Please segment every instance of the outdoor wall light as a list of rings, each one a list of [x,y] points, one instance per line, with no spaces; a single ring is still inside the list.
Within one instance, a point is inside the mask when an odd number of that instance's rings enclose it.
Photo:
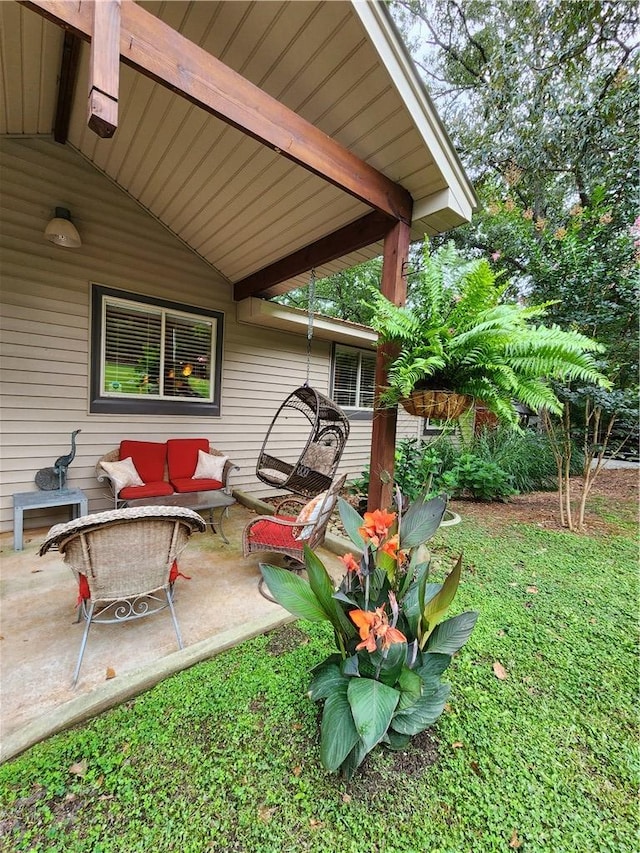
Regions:
[[[50,220],[45,229],[44,235],[46,239],[58,246],[70,248],[77,248],[81,246],[81,238],[76,228],[71,221],[69,209],[60,207],[55,207],[55,217]]]

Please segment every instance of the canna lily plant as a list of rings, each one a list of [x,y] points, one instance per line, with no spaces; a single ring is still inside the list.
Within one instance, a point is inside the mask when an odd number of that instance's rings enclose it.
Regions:
[[[321,725],[320,756],[323,767],[351,779],[367,754],[379,744],[401,750],[411,738],[434,723],[442,712],[451,688],[440,678],[470,635],[478,615],[472,611],[444,619],[458,588],[462,566],[461,556],[443,583],[429,583],[431,556],[425,544],[439,528],[447,503],[440,497],[415,501],[404,514],[379,510],[361,516],[344,499],[339,501],[341,520],[360,556],[349,553],[342,558],[346,572],[337,590],[319,557],[310,549],[304,548],[308,581],[279,567],[261,564],[261,572],[273,598],[298,618],[332,623],[337,651],[313,669],[309,693],[311,700],[324,702]],[[397,495],[397,506],[402,507],[401,494]]]

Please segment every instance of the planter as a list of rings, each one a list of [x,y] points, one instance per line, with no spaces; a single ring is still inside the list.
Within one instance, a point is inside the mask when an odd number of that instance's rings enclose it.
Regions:
[[[414,390],[409,397],[400,399],[401,406],[411,415],[439,420],[455,420],[471,408],[474,399],[470,396],[451,391],[423,389],[425,390]]]
[[[482,401],[478,400],[475,407],[475,415],[474,430],[475,434],[479,434],[483,428],[494,429],[499,425],[499,418],[483,404]]]

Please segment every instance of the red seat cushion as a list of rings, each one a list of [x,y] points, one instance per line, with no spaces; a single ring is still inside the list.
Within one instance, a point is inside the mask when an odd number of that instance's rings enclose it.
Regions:
[[[180,493],[201,491],[205,491],[221,489],[223,486],[223,482],[213,479],[172,478],[171,483],[176,492]]]
[[[209,452],[209,442],[206,438],[168,439],[167,444],[167,456],[169,480],[173,481],[192,478],[197,466],[199,450]]]
[[[82,601],[90,599],[91,595],[88,581],[86,575],[79,573],[78,576],[78,594],[77,605],[81,604]],[[179,571],[177,560],[174,560],[170,569],[169,580],[169,584],[174,584],[178,577],[181,577],[190,580],[191,578]]]
[[[191,576],[187,576],[180,571],[178,567],[177,560],[174,560],[170,569],[169,582],[170,584],[174,584],[178,577],[181,577],[185,579],[190,580]]]
[[[78,594],[77,605],[81,604],[83,600],[88,600],[91,596],[90,590],[88,582],[86,575],[79,573],[78,576]]]
[[[157,481],[147,483],[142,486],[128,486],[122,489],[119,494],[119,498],[123,500],[128,500],[142,498],[158,497],[172,495],[174,492],[173,487],[165,481]]]
[[[264,545],[266,551],[271,546],[301,550],[303,546],[301,542],[295,539],[295,535],[299,534],[299,528],[280,525],[269,520],[265,519],[258,521],[252,525],[249,535],[250,541],[255,545]],[[296,521],[293,517],[280,516],[280,518],[289,521]]]
[[[150,442],[129,440],[123,440],[120,445],[119,458],[124,459],[131,457],[134,465],[140,477],[146,484],[158,482],[164,480],[165,466],[167,454],[167,443]],[[159,494],[166,494],[165,491]]]

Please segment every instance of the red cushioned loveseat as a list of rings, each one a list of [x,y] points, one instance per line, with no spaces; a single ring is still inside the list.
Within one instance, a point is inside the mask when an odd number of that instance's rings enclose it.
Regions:
[[[162,442],[123,440],[119,447],[102,456],[96,466],[96,475],[99,482],[108,482],[117,508],[132,500],[155,498],[177,494],[223,489],[230,493],[229,479],[231,472],[239,469],[222,452],[211,446],[206,438],[177,438]],[[215,471],[215,476],[204,476],[209,468]]]

